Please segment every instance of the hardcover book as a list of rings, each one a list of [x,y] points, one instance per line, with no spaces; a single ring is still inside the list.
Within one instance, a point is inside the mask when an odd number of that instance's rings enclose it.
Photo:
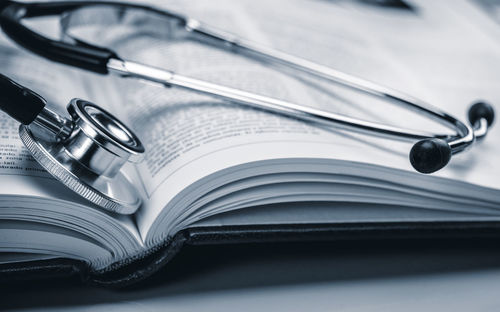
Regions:
[[[107,212],[79,197],[45,172],[31,157],[19,139],[16,123],[0,112],[0,274],[5,278],[62,272],[83,272],[88,280],[105,285],[125,285],[149,276],[168,262],[187,243],[207,243],[368,237],[381,234],[388,237],[412,235],[490,235],[497,232],[500,222],[500,168],[498,164],[500,127],[493,127],[487,138],[472,150],[456,156],[446,168],[432,175],[415,173],[408,160],[409,144],[332,128],[320,127],[298,120],[185,91],[87,73],[50,62],[29,53],[2,37],[0,41],[2,72],[47,98],[50,106],[63,113],[69,100],[76,97],[95,102],[121,119],[138,134],[146,149],[145,161],[137,165],[127,164],[126,173],[140,193],[144,203],[134,215],[120,215]],[[460,8],[469,4],[424,3],[414,6],[384,8],[361,2],[342,2],[289,0],[266,2],[217,0],[208,2],[169,1],[169,7],[240,36],[339,70],[421,97],[462,119],[470,103],[479,98],[499,107],[500,53],[496,37],[490,35],[490,23],[463,23]],[[434,124],[387,104],[226,51],[196,41],[151,36],[139,29],[81,29],[106,45],[111,46],[126,58],[220,84],[364,119],[417,129],[431,129]],[[50,20],[37,22],[49,32],[57,31],[57,25]]]

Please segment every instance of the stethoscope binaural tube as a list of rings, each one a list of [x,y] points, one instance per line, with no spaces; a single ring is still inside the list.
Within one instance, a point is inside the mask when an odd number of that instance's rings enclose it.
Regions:
[[[402,140],[419,140],[410,151],[410,162],[417,171],[424,173],[432,173],[444,167],[452,156],[470,147],[477,139],[485,136],[494,119],[493,107],[483,102],[472,106],[469,111],[470,126],[456,118],[430,105],[408,95],[318,64],[246,41],[211,28],[195,20],[170,12],[133,4],[121,4],[114,2],[79,2],[30,3],[32,4],[11,2],[0,12],[0,24],[5,33],[15,41],[26,48],[51,60],[102,74],[114,74],[124,77],[138,78],[158,83],[164,86],[175,86],[223,99],[324,125],[350,129],[355,131]],[[20,23],[23,18],[48,15],[61,14],[70,10],[83,10],[92,6],[99,9],[109,6],[116,6],[122,9],[128,8],[146,10],[173,20],[184,31],[198,39],[211,42],[235,52],[243,54],[271,64],[285,66],[400,105],[410,110],[423,114],[456,132],[455,136],[417,131],[371,122],[320,110],[183,76],[173,72],[121,59],[114,51],[82,42],[77,38],[72,42],[55,41],[37,34]],[[66,19],[72,15],[65,14]]]

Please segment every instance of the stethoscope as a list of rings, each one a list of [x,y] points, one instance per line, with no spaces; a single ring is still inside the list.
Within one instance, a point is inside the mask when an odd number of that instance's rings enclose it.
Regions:
[[[494,110],[489,104],[479,102],[470,107],[468,115],[471,126],[420,100],[379,85],[315,63],[262,46],[216,30],[193,19],[167,11],[141,5],[110,2],[83,2],[21,3],[6,1],[0,4],[0,24],[5,33],[20,45],[35,53],[51,60],[101,74],[111,74],[145,80],[169,87],[179,87],[232,102],[250,106],[325,126],[333,126],[401,140],[417,140],[409,154],[410,162],[416,170],[422,173],[432,173],[444,167],[453,155],[463,151],[485,136],[494,119]],[[91,23],[93,16],[99,15],[99,21],[116,22],[124,19],[129,14],[144,14],[147,18],[141,19],[141,23],[152,23],[152,29],[182,32],[184,36],[223,48],[274,65],[284,66],[346,87],[360,92],[387,100],[424,115],[453,130],[456,134],[448,135],[416,131],[358,119],[292,103],[183,76],[173,72],[123,59],[110,49],[99,47],[83,41],[72,34],[70,28],[85,23]],[[33,156],[45,169],[71,189],[88,200],[108,210],[123,214],[133,213],[141,204],[140,196],[122,169],[125,162],[139,162],[144,152],[144,147],[134,133],[116,118],[95,104],[79,99],[73,99],[67,107],[71,120],[46,108],[43,98],[2,75],[0,83],[2,89],[0,108],[21,123],[19,133],[22,141]],[[33,31],[21,23],[24,18],[61,15],[61,25],[67,37],[60,41],[53,40]]]

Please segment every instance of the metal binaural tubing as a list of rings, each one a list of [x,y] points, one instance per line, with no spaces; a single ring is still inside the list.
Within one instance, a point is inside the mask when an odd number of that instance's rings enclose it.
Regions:
[[[46,107],[44,107],[37,116],[32,123],[38,126],[49,134],[51,139],[58,141],[63,141],[67,139],[71,134],[73,130],[73,125],[72,121],[65,118]]]
[[[488,121],[484,118],[482,118],[472,127],[462,123],[457,124],[457,128],[464,126],[467,128],[467,134],[461,137],[456,138],[448,142],[448,143],[452,150],[452,153],[455,154],[465,150],[469,148],[475,141],[479,141],[483,139],[486,135],[488,131]]]
[[[420,132],[415,132],[408,130],[387,125],[375,123],[357,119],[342,115],[329,112],[284,101],[222,86],[216,85],[187,77],[178,75],[174,75],[171,81],[171,84],[202,93],[212,95],[225,100],[228,100],[262,109],[270,110],[274,112],[328,126],[333,122],[339,126],[344,128],[348,128],[367,133],[371,133],[375,132],[380,135],[411,139],[419,139],[430,136],[428,133]]]
[[[474,126],[474,134],[477,141],[482,140],[486,135],[488,131],[488,123],[486,119],[485,118],[481,118]]]
[[[475,131],[468,125],[460,122],[456,124],[457,129],[461,130],[461,131],[465,132],[465,135],[461,136],[459,136],[450,140],[446,140],[451,149],[452,154],[456,154],[465,150],[469,148],[475,141],[476,140]]]
[[[218,47],[232,51],[272,65],[279,65],[299,71],[343,86],[356,91],[397,104],[415,112],[425,115],[455,132],[455,134],[430,133],[416,130],[411,130],[354,118],[292,103],[207,82],[179,75],[173,72],[116,58],[109,58],[107,65],[107,70],[112,73],[128,77],[133,77],[158,83],[164,85],[180,87],[204,94],[246,105],[267,110],[308,121],[330,126],[334,123],[339,127],[401,140],[415,140],[433,138],[438,138],[446,140],[454,154],[464,150],[475,141],[474,133],[470,127],[454,117],[427,103],[406,94],[316,63],[242,39],[203,24],[196,20],[175,14],[176,19],[180,21],[179,25],[197,40],[207,41],[214,44]]]
[[[272,64],[279,64],[341,85],[348,88],[376,97],[391,101],[419,113],[424,113],[434,120],[447,127],[457,132],[456,136],[447,138],[446,140],[454,155],[466,149],[474,143],[476,134],[482,137],[486,134],[487,130],[484,125],[478,130],[474,131],[471,127],[452,116],[435,107],[416,98],[387,87],[320,65],[298,57],[251,42],[239,38],[230,34],[225,33],[205,25],[194,19],[187,19],[185,29],[192,34],[197,35],[205,39],[208,38],[214,42],[225,48],[229,48],[234,52],[238,52]],[[432,134],[427,137],[446,138],[446,135]],[[399,131],[395,135],[404,136],[406,131]],[[369,128],[369,130],[378,132],[378,129]],[[355,120],[357,125],[361,121]]]
[[[187,31],[204,39],[209,39],[218,44],[222,47],[231,49],[232,52],[238,52],[262,61],[266,61],[271,64],[279,64],[320,78],[325,79],[356,91],[404,105],[408,108],[418,112],[424,112],[438,122],[455,131],[465,131],[464,127],[457,128],[456,123],[458,120],[437,108],[418,99],[398,91],[351,75],[274,49],[252,42],[248,41],[212,28],[193,19],[187,19],[185,27]],[[467,132],[459,133],[460,135],[465,136]]]
[[[110,73],[118,74],[123,77],[132,77],[146,80],[169,86],[176,86],[219,98],[258,108],[267,110],[308,121],[330,126],[334,123],[339,126],[345,128],[353,129],[361,132],[380,135],[398,139],[407,140],[423,139],[437,136],[427,132],[410,130],[362,120],[284,101],[207,82],[179,75],[172,72],[149,66],[129,61],[111,59],[108,63],[108,69]],[[450,137],[443,135],[438,137],[445,139]]]
[[[271,64],[279,64],[341,85],[347,88],[396,103],[418,113],[424,113],[431,118],[450,129],[456,131],[457,135],[452,137],[439,134],[431,134],[426,137],[445,138],[454,154],[463,151],[473,144],[475,140],[475,134],[471,127],[465,124],[456,118],[431,105],[416,98],[387,87],[323,66],[307,60],[242,39],[207,26],[194,19],[187,19],[185,29],[200,38],[209,39],[220,46]],[[372,123],[367,127],[366,122],[350,118],[349,125],[359,128],[380,133],[384,126]],[[397,136],[404,136],[408,138],[419,138],[415,136],[408,136],[408,130],[398,129],[390,135]],[[341,118],[336,114],[337,123],[342,123]]]

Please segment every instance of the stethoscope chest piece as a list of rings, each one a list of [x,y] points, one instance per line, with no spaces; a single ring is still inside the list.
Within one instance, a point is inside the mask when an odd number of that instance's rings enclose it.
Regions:
[[[108,112],[89,102],[78,99],[73,99],[67,108],[72,118],[70,132],[57,139],[47,139],[39,129],[40,123],[33,123],[29,125],[21,125],[19,129],[20,138],[36,160],[50,173],[68,187],[83,197],[107,210],[123,214],[130,214],[136,211],[141,203],[141,199],[136,188],[122,170],[122,166],[127,162],[139,162],[144,152],[144,147],[134,133]]]

